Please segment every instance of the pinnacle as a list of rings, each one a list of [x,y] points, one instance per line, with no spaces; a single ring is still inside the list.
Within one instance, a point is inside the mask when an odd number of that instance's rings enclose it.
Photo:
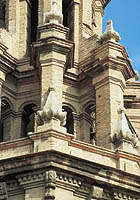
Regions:
[[[110,41],[108,40],[115,42],[119,42],[120,41],[120,37],[119,33],[115,32],[113,25],[112,20],[108,20],[107,25],[107,27],[105,33],[101,36],[101,40],[104,41]]]

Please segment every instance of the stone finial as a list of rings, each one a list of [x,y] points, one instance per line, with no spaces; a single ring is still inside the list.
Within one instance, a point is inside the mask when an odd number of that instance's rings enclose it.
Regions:
[[[51,23],[58,24],[62,24],[63,18],[63,17],[62,13],[59,12],[57,8],[57,0],[52,0],[52,7],[51,11],[46,13],[45,16],[45,23]]]
[[[119,126],[118,130],[113,134],[111,135],[111,139],[114,144],[120,143],[120,142],[124,140],[132,143],[134,147],[138,147],[139,145],[139,141],[137,135],[132,133],[128,125],[128,123],[125,113],[125,109],[124,107],[120,107],[118,110],[119,118],[118,126]]]
[[[107,23],[107,27],[105,33],[101,36],[101,40],[104,42],[105,41],[110,41],[108,40],[115,42],[119,42],[120,41],[120,37],[119,33],[115,32],[114,27],[113,29],[113,24],[111,20],[110,19]]]
[[[42,111],[38,111],[37,114],[37,124],[40,125],[46,124],[50,122],[52,119],[56,119],[56,120],[60,121],[60,125],[63,126],[65,125],[66,121],[66,112],[62,112],[62,111],[59,106],[58,103],[57,97],[56,96],[55,89],[53,88],[49,88],[49,92],[48,97]]]

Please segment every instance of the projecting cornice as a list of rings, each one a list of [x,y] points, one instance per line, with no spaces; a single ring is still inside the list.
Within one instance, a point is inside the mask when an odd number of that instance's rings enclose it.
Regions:
[[[103,6],[103,8],[105,8],[111,0],[101,0],[101,2]]]

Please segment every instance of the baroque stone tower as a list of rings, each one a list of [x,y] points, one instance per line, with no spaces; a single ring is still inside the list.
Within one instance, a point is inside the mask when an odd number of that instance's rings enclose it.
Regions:
[[[137,80],[139,75],[133,68],[125,48],[119,43],[120,39],[119,33],[115,31],[111,20],[108,21],[106,31],[102,34],[102,19],[105,7],[109,4],[110,0],[0,0],[0,7],[0,163],[0,199],[17,200],[51,200],[55,199],[82,200],[86,199],[91,200],[140,200],[140,113],[140,84]]]

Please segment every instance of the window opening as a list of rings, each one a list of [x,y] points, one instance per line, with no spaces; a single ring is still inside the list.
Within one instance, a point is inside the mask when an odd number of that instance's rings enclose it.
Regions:
[[[73,40],[74,22],[73,24],[74,18],[74,8],[71,4],[71,1],[69,0],[63,0],[62,3],[62,8],[63,20],[63,24],[64,26],[69,28],[70,30],[69,35],[69,39],[72,40]]]
[[[67,116],[66,123],[64,127],[66,127],[68,133],[73,134],[74,134],[74,124],[73,115],[72,111],[73,113],[72,109],[66,106],[61,107],[65,110],[64,111],[68,112],[67,113]]]
[[[29,104],[25,106],[24,106],[23,110],[22,119],[22,128],[21,126],[22,132],[22,136],[25,137],[26,137],[28,132],[34,132],[34,128],[35,114],[34,110],[35,104]]]
[[[38,0],[30,0],[31,6],[31,43],[36,41],[37,32],[38,20]]]
[[[95,144],[96,138],[96,109],[94,104],[90,104],[85,110],[85,112],[89,115],[91,119],[90,128],[90,142],[91,144]]]
[[[1,103],[1,117],[0,132],[0,141],[3,142],[5,140],[4,137],[5,134],[8,134],[8,131],[10,131],[10,120],[9,122],[10,118],[10,114],[9,110],[10,112],[10,107],[9,103],[5,100],[2,100]]]
[[[5,28],[5,23],[6,15],[5,17],[6,13],[6,9],[5,11],[6,8],[5,1],[2,6],[1,4],[0,13],[0,26],[1,28]]]

